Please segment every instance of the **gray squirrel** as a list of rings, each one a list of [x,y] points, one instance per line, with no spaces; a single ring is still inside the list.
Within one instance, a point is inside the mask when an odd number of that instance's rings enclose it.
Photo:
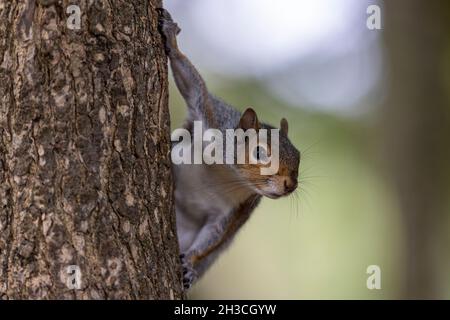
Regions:
[[[288,121],[283,118],[280,123],[279,146],[279,164],[278,173],[273,175],[260,175],[260,164],[239,164],[234,165],[222,164],[184,164],[172,166],[175,182],[175,204],[178,236],[183,268],[183,285],[188,290],[216,259],[221,252],[229,245],[237,232],[248,219],[263,195],[275,199],[289,194],[297,188],[297,181],[300,158],[300,153],[288,139]],[[210,94],[201,76],[184,54],[178,49],[176,36],[181,30],[165,9],[159,8],[160,25],[175,82],[188,107],[188,115],[184,127],[192,132],[194,121],[202,121],[203,127],[221,130],[240,128],[245,129],[274,129],[273,127],[259,122],[255,111],[249,107],[242,113]],[[265,151],[258,149],[257,156]]]

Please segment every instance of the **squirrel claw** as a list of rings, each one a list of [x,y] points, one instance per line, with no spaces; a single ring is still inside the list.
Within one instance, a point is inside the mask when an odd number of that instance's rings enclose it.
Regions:
[[[159,20],[159,28],[162,34],[165,39],[165,48],[166,52],[169,56],[174,53],[178,51],[176,37],[180,32],[181,30],[175,22],[173,21],[171,16],[168,11],[162,8],[157,8],[160,15]]]
[[[162,8],[156,8],[156,11],[160,14],[162,18],[172,21],[172,18],[170,14],[166,9],[161,7]]]
[[[174,36],[179,34],[181,30],[178,26],[173,20],[170,14],[166,9],[162,8],[157,8],[156,10],[160,13],[159,24],[163,32],[166,37],[170,36],[173,32]]]
[[[183,271],[183,285],[186,290],[191,288],[192,284],[194,283],[197,278],[197,273],[192,264],[186,258],[185,254],[181,254],[180,257],[182,263]]]

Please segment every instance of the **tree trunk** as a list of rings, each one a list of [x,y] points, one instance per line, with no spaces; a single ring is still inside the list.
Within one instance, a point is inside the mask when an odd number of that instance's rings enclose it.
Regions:
[[[0,0],[0,299],[168,299],[183,298],[174,213],[170,156],[167,65],[161,37],[158,31],[157,7],[161,6],[160,0],[104,1]],[[66,9],[72,3],[80,7],[81,23],[79,30],[70,28],[67,22],[72,13]]]
[[[448,249],[445,239],[447,210],[445,200],[448,196],[448,164],[450,160],[448,145],[450,122],[450,114],[448,90],[449,72],[448,55],[450,27],[450,6],[448,1],[397,0],[385,2],[386,23],[384,32],[387,50],[387,60],[389,68],[389,90],[386,103],[383,109],[382,129],[391,176],[397,191],[404,219],[405,235],[405,257],[402,269],[405,276],[405,290],[402,298],[440,298],[444,288],[439,288],[441,280],[438,274],[446,264],[445,259]]]

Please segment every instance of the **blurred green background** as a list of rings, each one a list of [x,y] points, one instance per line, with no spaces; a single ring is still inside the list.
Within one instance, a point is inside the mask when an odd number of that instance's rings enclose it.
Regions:
[[[192,290],[188,297],[194,299],[357,299],[450,298],[449,211],[449,94],[449,20],[441,6],[411,1],[392,4],[370,1],[318,1],[318,6],[306,1],[241,1],[198,0],[187,3],[181,0],[166,0],[165,5],[182,28],[180,47],[201,71],[211,92],[241,110],[251,105],[264,122],[278,126],[282,117],[288,118],[290,139],[302,153],[298,195],[276,200],[265,198],[233,243]],[[170,90],[172,128],[181,127],[186,113],[185,105],[172,80]],[[368,30],[366,7],[374,2],[381,7],[382,30]],[[366,285],[369,265],[378,265],[381,269],[381,290],[369,290]],[[322,6],[338,16],[336,25],[324,23]],[[287,42],[277,42],[276,51],[271,51],[271,40],[287,33]],[[249,26],[250,32],[236,33],[235,28]],[[264,11],[256,5],[282,9]],[[280,30],[266,30],[281,23]],[[295,33],[297,21],[303,33]],[[339,21],[345,21],[346,27],[339,27]],[[305,15],[313,17],[304,23]],[[420,17],[420,27],[414,23]],[[212,26],[205,31],[205,23]],[[234,49],[227,53],[226,46]]]

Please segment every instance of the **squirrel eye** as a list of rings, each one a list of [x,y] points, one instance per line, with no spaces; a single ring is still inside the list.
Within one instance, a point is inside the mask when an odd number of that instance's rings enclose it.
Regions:
[[[253,155],[256,160],[259,161],[261,160],[266,161],[267,157],[267,152],[265,148],[261,146],[257,146],[254,150]]]

